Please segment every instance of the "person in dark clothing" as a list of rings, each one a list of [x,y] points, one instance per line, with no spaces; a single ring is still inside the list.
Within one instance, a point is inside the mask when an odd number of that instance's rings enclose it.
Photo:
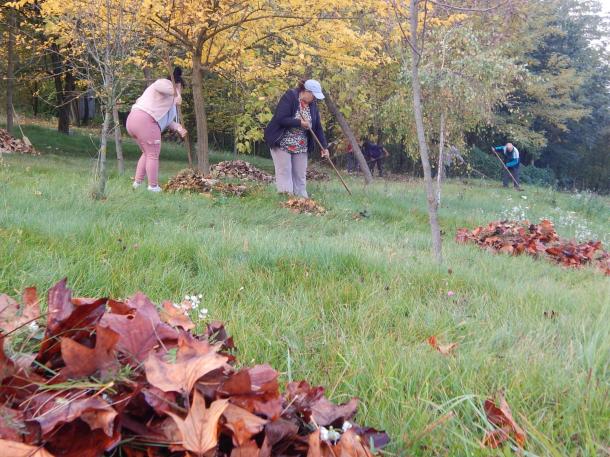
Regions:
[[[514,182],[505,168],[503,171],[502,180],[503,182],[503,187],[508,187],[512,180],[516,189],[520,189],[520,182],[519,178],[520,172],[520,154],[518,149],[511,143],[508,143],[504,146],[499,146],[493,147],[493,150],[500,153],[506,167],[514,178]]]
[[[354,154],[353,148],[350,142],[348,142],[346,150],[347,170],[349,172],[355,172],[359,171],[359,165],[356,158]]]
[[[379,176],[382,177],[383,175],[383,161],[389,154],[386,149],[382,146],[371,142],[367,140],[363,143],[363,152],[372,175],[374,171],[376,165],[379,172]]]
[[[324,98],[320,83],[315,80],[308,80],[300,83],[297,88],[286,91],[278,103],[273,117],[265,129],[264,134],[265,141],[270,149],[274,164],[277,190],[281,193],[285,192],[307,198],[306,183],[306,176],[308,155],[312,153],[316,143],[311,131],[315,133],[323,147],[321,153],[322,157],[329,157],[328,144],[324,134],[316,101]]]

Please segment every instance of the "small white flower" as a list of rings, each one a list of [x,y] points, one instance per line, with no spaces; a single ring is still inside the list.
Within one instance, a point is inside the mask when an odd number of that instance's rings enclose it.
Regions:
[[[344,432],[346,432],[354,426],[350,423],[351,422],[345,421],[342,426],[343,433]]]
[[[200,293],[198,296],[199,299],[202,299],[203,297],[202,293],[201,295]]]
[[[30,333],[36,333],[39,329],[39,328],[38,324],[34,321],[28,325],[28,330],[29,328]]]
[[[188,300],[186,301],[190,300],[190,297],[188,295],[185,295],[184,300]]]
[[[323,441],[328,441],[329,433],[328,429],[327,429],[324,427],[320,427],[320,439]]]
[[[172,303],[172,306],[177,309],[181,309],[183,307],[180,304],[176,303]]]

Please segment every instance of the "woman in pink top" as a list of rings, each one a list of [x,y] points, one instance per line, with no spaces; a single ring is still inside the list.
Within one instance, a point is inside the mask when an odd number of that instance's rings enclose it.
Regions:
[[[181,105],[182,71],[181,67],[175,67],[173,74],[175,86],[170,79],[159,79],[149,86],[133,105],[126,124],[128,133],[136,140],[142,152],[141,156],[138,162],[133,187],[138,188],[146,176],[148,180],[148,190],[154,192],[162,191],[158,184],[159,158],[161,146],[161,133],[168,128],[179,133],[181,137],[185,136],[186,130],[176,122],[177,114],[176,105]]]

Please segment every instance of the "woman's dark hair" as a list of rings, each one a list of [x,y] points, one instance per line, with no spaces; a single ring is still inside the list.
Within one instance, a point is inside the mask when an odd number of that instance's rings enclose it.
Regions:
[[[185,85],[185,83],[182,77],[183,70],[180,66],[176,66],[173,71],[173,80],[175,84],[180,84],[183,88]],[[165,79],[172,80],[172,76],[167,76],[167,78]]]
[[[301,92],[306,90],[304,85],[306,80],[304,79],[300,79],[298,80],[297,89],[300,93]]]

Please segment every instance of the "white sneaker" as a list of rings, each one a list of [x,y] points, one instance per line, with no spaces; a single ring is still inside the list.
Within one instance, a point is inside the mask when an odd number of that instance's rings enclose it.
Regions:
[[[148,189],[148,191],[155,192],[161,192],[162,190],[158,185],[156,186],[150,186],[149,184]]]
[[[134,181],[132,184],[132,188],[135,189],[139,188],[141,186],[141,182]]]

